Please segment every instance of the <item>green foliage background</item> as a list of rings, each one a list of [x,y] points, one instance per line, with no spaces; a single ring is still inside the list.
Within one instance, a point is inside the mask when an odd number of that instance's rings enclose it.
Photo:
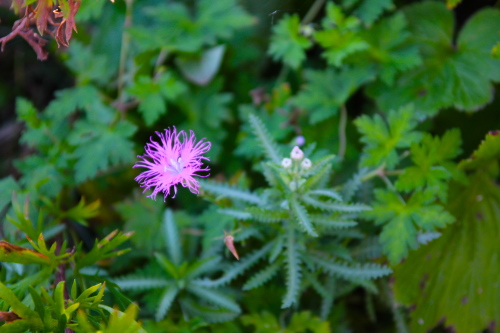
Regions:
[[[500,330],[500,189],[500,98],[500,9],[497,2],[357,0],[327,1],[261,0],[173,1],[135,0],[84,0],[76,17],[78,30],[68,48],[58,49],[54,41],[48,44],[50,58],[39,63],[33,51],[21,40],[8,43],[0,57],[1,160],[0,201],[0,319],[8,311],[21,319],[0,321],[0,332],[9,332],[233,332],[441,332],[448,327],[459,333]],[[144,195],[134,179],[140,171],[131,167],[154,132],[173,126],[211,141],[210,178],[202,182],[199,197],[182,188],[175,199],[153,201]],[[290,168],[281,163],[297,144],[312,164],[311,168],[294,160]],[[16,17],[7,7],[0,7],[1,36],[8,33]],[[241,260],[237,261],[224,245],[226,232],[232,235]]]

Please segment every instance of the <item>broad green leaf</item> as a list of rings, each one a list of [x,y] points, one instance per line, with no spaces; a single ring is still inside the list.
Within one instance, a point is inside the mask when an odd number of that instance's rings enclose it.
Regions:
[[[478,172],[471,177],[469,186],[453,184],[450,190],[450,199],[447,208],[458,220],[444,230],[441,237],[411,253],[405,261],[395,267],[395,283],[394,288],[397,301],[412,307],[410,330],[415,333],[426,332],[443,321],[444,327],[451,327],[456,333],[476,332],[484,330],[492,323],[500,321],[499,295],[497,286],[500,285],[500,262],[497,257],[500,252],[500,190],[487,173]]]
[[[360,32],[360,34],[369,45],[367,50],[351,57],[348,61],[356,66],[367,63],[372,63],[376,64],[376,69],[381,80],[387,85],[392,86],[396,75],[409,70],[421,64],[421,58],[416,45],[409,43],[410,34],[407,28],[407,21],[402,13],[398,13],[382,20],[369,29]]]
[[[500,60],[494,59],[491,54],[491,49],[498,40],[497,34],[500,29],[500,10],[491,8],[483,9],[470,18],[458,34],[456,42],[453,35],[454,25],[453,15],[442,2],[426,1],[408,6],[404,11],[405,16],[409,23],[409,28],[412,33],[412,40],[419,45],[423,61],[422,65],[400,76],[396,81],[394,88],[389,89],[385,84],[379,83],[372,85],[368,91],[370,95],[376,99],[380,108],[384,109],[402,106],[408,103],[414,103],[417,110],[429,115],[435,114],[441,108],[452,107],[466,111],[476,111],[492,100],[493,88],[492,83],[500,81]]]
[[[364,0],[354,12],[354,14],[360,18],[366,25],[371,26],[382,14],[386,10],[390,10],[394,8],[393,0],[382,0],[376,1],[368,0]]]
[[[474,152],[470,158],[465,160],[461,161],[458,167],[463,170],[484,170],[489,173],[492,177],[496,177],[500,172],[499,164],[500,148],[500,131],[498,130],[488,132],[485,138],[481,143],[478,149]]]

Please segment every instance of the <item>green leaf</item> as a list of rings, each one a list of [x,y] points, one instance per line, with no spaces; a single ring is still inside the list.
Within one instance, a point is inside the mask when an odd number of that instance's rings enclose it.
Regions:
[[[71,144],[76,146],[74,156],[77,160],[75,166],[75,180],[79,183],[95,176],[98,171],[102,171],[111,166],[117,165],[121,163],[132,163],[134,156],[132,142],[128,139],[135,133],[136,127],[131,123],[122,120],[112,127],[102,125],[83,121],[79,121],[68,139]]]
[[[308,215],[308,213],[304,206],[301,205],[295,197],[291,196],[289,200],[290,207],[294,215],[296,221],[301,229],[305,231],[308,234],[313,237],[318,237],[318,235],[314,229]]]
[[[19,186],[15,180],[10,176],[4,178],[0,180],[0,211],[1,211],[11,202],[13,193],[18,191],[20,190]]]
[[[102,84],[108,83],[110,78],[113,74],[113,67],[108,62],[106,56],[97,54],[93,52],[92,48],[77,41],[72,41],[71,48],[68,49],[70,53],[70,57],[66,62],[68,66],[75,74],[80,84],[85,85],[92,81]]]
[[[263,285],[273,278],[281,268],[281,262],[277,261],[272,264],[268,266],[260,271],[256,273],[247,281],[243,287],[243,290],[250,290],[259,287]]]
[[[319,257],[315,256],[309,256],[308,258],[313,262],[324,269],[329,273],[345,279],[354,281],[357,279],[373,279],[388,275],[392,273],[392,271],[389,267],[376,264],[372,263],[364,264],[351,264],[344,262],[340,262]]]
[[[417,110],[429,115],[435,114],[439,109],[451,107],[466,111],[476,111],[492,100],[493,96],[493,87],[492,83],[500,81],[500,60],[494,59],[491,54],[491,50],[497,41],[497,34],[500,29],[500,10],[492,8],[483,9],[469,19],[459,33],[455,43],[453,34],[454,28],[453,15],[442,2],[431,1],[415,3],[404,10],[414,42],[418,44],[421,52],[423,61],[422,65],[398,78],[394,87],[390,89],[384,84],[373,85],[368,91],[370,96],[375,97],[380,108],[384,109],[402,106],[408,103],[414,103]]]
[[[267,156],[272,162],[276,164],[281,164],[282,156],[277,145],[271,137],[265,126],[262,122],[259,117],[251,113],[249,116],[249,121],[251,125],[255,135],[260,143],[265,152]]]
[[[167,247],[168,254],[174,265],[179,266],[182,261],[181,244],[178,228],[174,219],[172,209],[166,209],[164,214],[162,228],[165,243]]]
[[[397,13],[394,15],[382,20],[369,29],[365,30],[360,33],[364,40],[369,44],[369,48],[364,52],[360,53],[349,59],[349,61],[358,66],[362,63],[374,63],[382,82],[389,86],[393,85],[396,75],[399,73],[405,72],[421,64],[422,60],[419,54],[417,45],[409,43],[410,34],[407,28],[407,21],[402,13]],[[379,2],[365,1],[365,3],[377,3]]]
[[[382,0],[376,1],[364,0],[354,12],[354,14],[360,18],[366,25],[371,26],[382,14],[386,10],[390,10],[394,8],[394,4],[393,4],[392,0]]]
[[[459,129],[447,131],[440,140],[440,138],[425,134],[420,144],[414,143],[410,148],[412,159],[415,165],[405,169],[403,174],[400,175],[395,185],[398,190],[407,191],[425,189],[438,197],[445,203],[447,196],[447,181],[452,177],[456,167],[450,160],[457,156],[461,152],[460,148],[461,142]]]
[[[226,269],[226,273],[221,277],[216,280],[210,280],[206,279],[197,281],[196,285],[197,284],[204,287],[215,288],[226,284],[233,280],[238,276],[244,273],[248,269],[254,265],[268,253],[272,249],[273,242],[270,242],[263,247],[240,259],[240,261],[231,265]]]
[[[491,131],[487,134],[485,138],[481,143],[478,149],[474,152],[470,158],[465,160],[461,161],[458,167],[463,170],[484,170],[488,173],[493,177],[497,177],[500,172],[499,162],[500,152],[500,131],[496,130],[497,131]]]
[[[134,231],[135,235],[131,239],[132,243],[139,249],[143,249],[149,252],[153,250],[158,250],[164,245],[162,233],[158,232],[162,227],[162,220],[161,216],[164,208],[164,204],[161,200],[157,201],[151,200],[142,195],[136,195],[134,200],[126,200],[114,206],[122,218],[125,222],[124,231]],[[143,227],[146,220],[148,227]]]
[[[235,199],[254,204],[261,205],[262,203],[260,197],[248,191],[228,186],[230,185],[218,183],[202,181],[201,184],[201,188],[205,191],[224,197]]]
[[[319,45],[327,49],[323,52],[322,56],[327,59],[328,64],[333,66],[340,67],[345,58],[357,52],[367,49],[370,46],[361,38],[357,32],[360,23],[359,19],[353,16],[346,17],[341,11],[340,7],[336,6],[333,2],[327,2],[327,15],[323,20],[322,24],[324,30],[316,32],[314,36]]]
[[[408,249],[414,249],[418,246],[417,239],[417,227],[422,230],[429,231],[433,231],[437,228],[441,228],[454,221],[453,216],[443,209],[441,205],[432,204],[433,196],[423,192],[415,192],[406,204],[396,193],[390,191],[377,189],[375,192],[376,202],[373,206],[373,210],[365,213],[365,216],[373,218],[377,224],[385,224],[380,236],[380,240],[384,246],[384,251],[388,256],[391,263],[397,263],[408,254]]]
[[[305,70],[304,74],[306,82],[302,91],[296,97],[291,100],[293,104],[307,111],[310,116],[309,120],[311,124],[315,124],[338,114],[338,110],[341,105],[345,104],[355,91],[364,84],[374,79],[375,75],[374,67],[369,66],[359,66],[343,67],[339,70],[331,68],[324,70]]]
[[[148,290],[160,288],[165,287],[169,285],[169,281],[165,278],[153,277],[131,276],[126,276],[124,277],[117,278],[113,280],[119,287],[125,290]]]
[[[372,118],[366,115],[361,116],[355,120],[355,124],[362,135],[361,140],[365,145],[361,162],[365,166],[378,166],[384,162],[387,169],[392,169],[398,164],[398,159],[397,148],[408,148],[412,143],[421,141],[422,134],[413,130],[417,124],[413,107],[407,106],[398,110],[393,110],[389,111],[386,124],[380,115],[376,115]]]
[[[211,303],[231,311],[239,313],[241,309],[237,303],[233,300],[227,296],[220,292],[194,285],[190,284],[187,288],[189,292],[193,293],[199,297],[208,301]]]
[[[165,290],[161,297],[161,299],[156,312],[155,317],[156,321],[159,321],[163,319],[167,314],[171,306],[173,301],[178,294],[179,292],[179,288],[173,285],[169,285]]]
[[[300,66],[305,59],[305,51],[313,45],[307,37],[301,35],[301,30],[300,21],[298,15],[295,14],[291,16],[285,15],[273,28],[273,33],[271,37],[271,42],[269,50],[269,54],[277,61],[282,61],[289,66],[296,69]]]
[[[247,212],[251,214],[251,218],[252,218],[260,222],[269,223],[274,223],[282,221],[287,219],[290,217],[287,211],[275,209],[269,210],[271,209],[266,209],[258,207],[247,207]]]
[[[165,49],[169,51],[192,53],[199,51],[205,45],[213,46],[220,40],[229,40],[237,30],[250,26],[254,23],[254,19],[246,13],[240,5],[234,0],[224,1],[215,3],[209,0],[201,0],[196,3],[196,7],[193,11],[185,5],[180,3],[172,3],[152,6],[144,9],[148,22],[142,26],[138,25],[128,30],[141,50]],[[151,28],[155,33],[151,35]],[[191,15],[192,11],[196,15]]]
[[[458,333],[483,331],[494,322],[500,322],[500,310],[498,306],[498,293],[500,262],[497,257],[500,252],[500,230],[499,226],[500,216],[500,190],[487,173],[478,172],[470,178],[469,186],[453,184],[450,189],[450,199],[447,208],[458,220],[442,232],[442,236],[411,253],[405,261],[395,267],[395,281],[394,288],[396,300],[401,303],[413,307],[411,314],[410,331],[416,333],[428,331],[439,324],[452,328]]]
[[[301,262],[297,244],[295,237],[294,227],[289,226],[288,230],[286,246],[286,255],[285,259],[286,265],[286,293],[283,299],[282,304],[282,308],[287,308],[291,306],[297,302],[297,298],[299,293],[301,278],[301,268],[300,266]]]

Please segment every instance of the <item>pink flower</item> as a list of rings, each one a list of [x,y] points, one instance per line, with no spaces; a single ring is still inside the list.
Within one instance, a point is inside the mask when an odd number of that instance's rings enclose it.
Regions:
[[[145,190],[152,189],[152,193],[148,196],[155,200],[158,193],[163,192],[165,200],[170,194],[171,186],[174,190],[174,198],[177,193],[177,185],[180,184],[184,187],[188,187],[192,193],[199,194],[199,183],[193,176],[206,177],[209,175],[204,176],[195,174],[200,171],[209,171],[209,167],[202,167],[203,160],[209,160],[209,157],[201,156],[211,148],[211,142],[204,142],[203,139],[196,143],[196,139],[193,131],[190,131],[189,139],[184,131],[177,132],[174,126],[172,131],[170,128],[165,129],[165,133],[155,132],[161,139],[161,143],[155,142],[151,137],[151,143],[147,143],[145,147],[146,154],[142,156],[138,156],[141,160],[136,163],[134,167],[142,167],[148,169],[135,178]]]

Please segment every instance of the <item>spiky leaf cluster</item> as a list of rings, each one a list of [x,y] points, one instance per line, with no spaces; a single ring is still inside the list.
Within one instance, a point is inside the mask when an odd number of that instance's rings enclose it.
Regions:
[[[204,184],[203,189],[215,202],[224,203],[225,207],[218,211],[232,217],[238,221],[244,221],[246,230],[257,230],[263,243],[261,248],[242,257],[240,262],[232,264],[223,276],[217,279],[207,279],[202,282],[203,286],[215,288],[227,284],[246,272],[253,266],[258,264],[259,268],[254,275],[245,277],[244,290],[257,288],[277,277],[284,278],[286,286],[282,301],[282,307],[286,308],[298,303],[306,281],[315,280],[315,289],[326,290],[327,286],[321,286],[331,279],[341,279],[349,284],[375,288],[366,281],[389,274],[391,269],[374,263],[364,264],[355,262],[349,254],[349,250],[338,241],[351,237],[341,230],[356,227],[356,214],[372,209],[364,204],[345,202],[337,189],[327,187],[331,173],[332,162],[336,159],[334,155],[328,155],[312,161],[305,156],[303,151],[297,146],[292,149],[289,158],[283,158],[277,144],[269,135],[261,120],[252,113],[249,120],[256,137],[269,160],[262,163],[261,167],[270,187],[253,192],[232,187],[219,183],[209,182]],[[325,292],[320,294],[331,305],[334,299]],[[324,239],[331,239],[331,244],[325,247],[320,245]],[[328,315],[329,306],[325,306],[324,316]]]

